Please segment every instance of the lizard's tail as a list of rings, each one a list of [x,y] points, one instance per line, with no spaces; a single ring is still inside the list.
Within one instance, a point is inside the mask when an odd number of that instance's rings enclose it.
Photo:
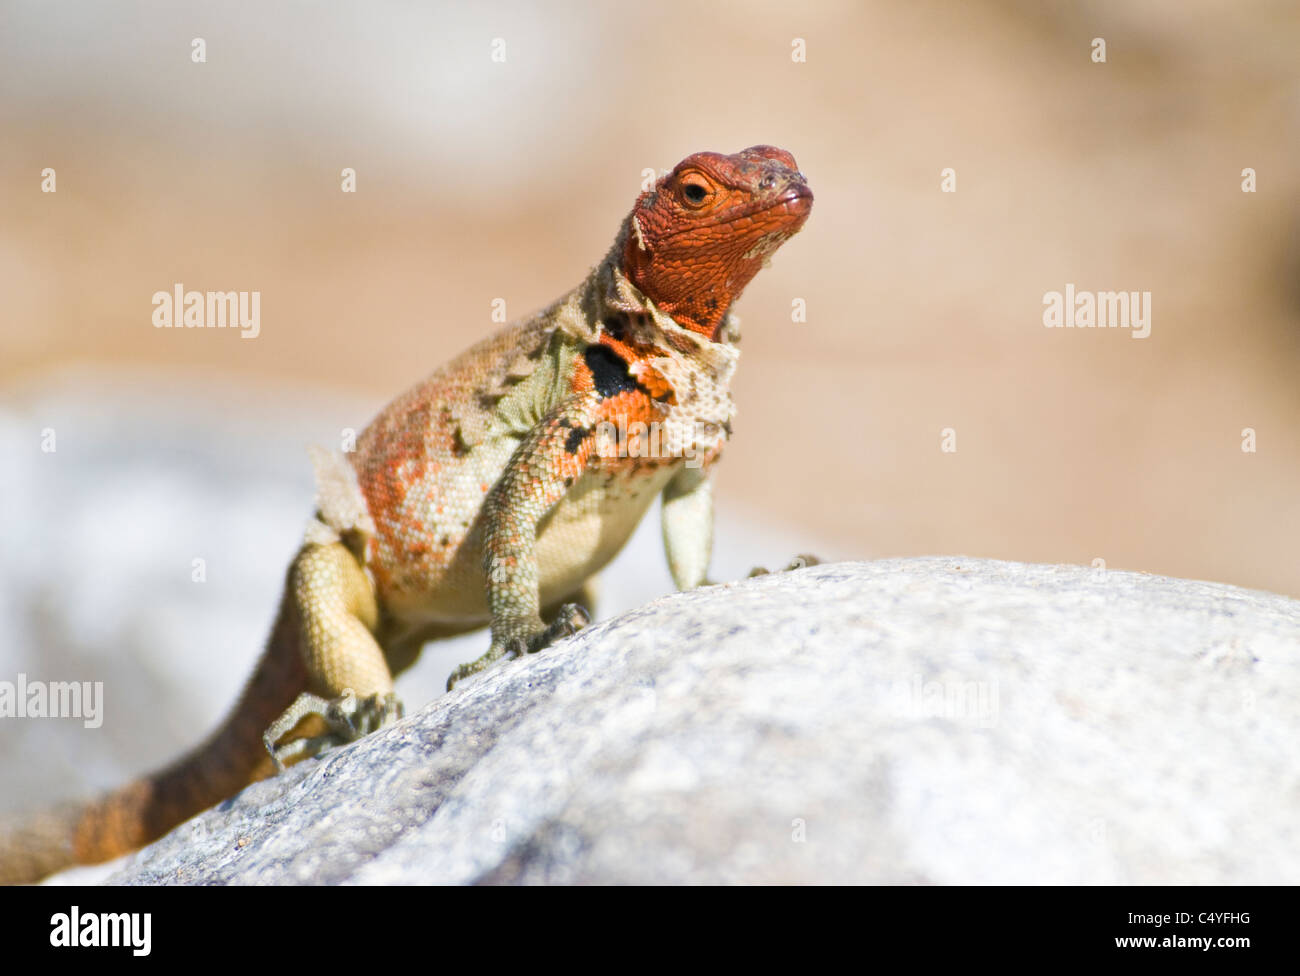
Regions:
[[[69,803],[16,819],[0,820],[0,884],[29,883],[70,865],[100,863],[147,844],[180,823],[274,771],[261,739],[268,726],[285,711],[305,685],[305,671],[297,646],[297,616],[286,593],[264,654],[238,701],[221,726],[200,745],[165,768],[87,803]]]

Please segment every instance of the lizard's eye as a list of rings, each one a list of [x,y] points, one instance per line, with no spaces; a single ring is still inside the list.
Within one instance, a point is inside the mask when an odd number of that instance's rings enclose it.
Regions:
[[[699,206],[703,204],[709,195],[709,188],[702,183],[694,181],[683,183],[682,191],[682,195],[687,204],[693,206]]]

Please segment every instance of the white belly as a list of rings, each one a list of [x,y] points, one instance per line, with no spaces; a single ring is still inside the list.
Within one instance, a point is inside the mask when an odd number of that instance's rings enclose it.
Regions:
[[[589,577],[604,567],[619,552],[667,481],[680,469],[681,462],[659,464],[653,469],[635,473],[590,471],[583,475],[539,526],[536,550],[541,582],[541,601],[543,605],[565,598],[575,590]]]

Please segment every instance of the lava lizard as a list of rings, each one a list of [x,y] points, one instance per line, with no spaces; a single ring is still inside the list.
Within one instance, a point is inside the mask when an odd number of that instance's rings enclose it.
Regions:
[[[772,253],[804,225],[813,195],[788,151],[757,145],[733,155],[703,152],[690,155],[639,197],[603,261],[576,288],[542,311],[484,340],[386,407],[344,455],[314,449],[319,506],[288,572],[281,604],[264,653],[234,709],[209,739],[169,766],[89,803],[72,803],[0,826],[0,882],[27,882],[73,863],[97,863],[143,845],[179,823],[292,761],[387,724],[401,715],[392,678],[413,662],[425,641],[491,625],[489,651],[452,673],[448,686],[502,658],[535,652],[586,623],[584,585],[617,554],[656,496],[662,495],[663,538],[674,585],[683,590],[704,584],[712,545],[712,502],[708,472],[730,433],[733,408],[729,387],[738,356],[730,307]]]

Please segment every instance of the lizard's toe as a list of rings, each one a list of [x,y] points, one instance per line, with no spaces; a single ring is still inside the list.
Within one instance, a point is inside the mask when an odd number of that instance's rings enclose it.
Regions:
[[[375,694],[355,703],[348,717],[348,724],[357,738],[390,725],[404,717],[404,706],[396,694],[391,692],[386,694]]]
[[[787,572],[818,565],[822,562],[817,556],[809,554],[798,554],[779,572]],[[748,573],[749,578],[763,575],[767,575],[771,572],[764,567],[756,567]]]
[[[562,639],[572,636],[590,623],[590,615],[586,609],[574,602],[562,606],[554,620],[542,631],[526,642],[526,653],[535,653]]]
[[[405,709],[394,693],[374,694],[360,700],[351,689],[345,689],[339,697],[327,700],[305,691],[264,733],[263,742],[278,773],[291,761],[319,754],[331,748],[352,742],[401,718]],[[282,744],[281,740],[295,731],[301,722],[310,715],[319,718],[326,730],[318,735],[299,735]]]
[[[458,682],[470,676],[482,669],[474,665],[478,662],[469,662],[460,665],[455,668],[449,676],[446,683],[446,690],[451,691]]]
[[[512,661],[530,653],[529,641],[524,638],[521,637],[513,639],[506,643],[502,657],[508,661]]]

